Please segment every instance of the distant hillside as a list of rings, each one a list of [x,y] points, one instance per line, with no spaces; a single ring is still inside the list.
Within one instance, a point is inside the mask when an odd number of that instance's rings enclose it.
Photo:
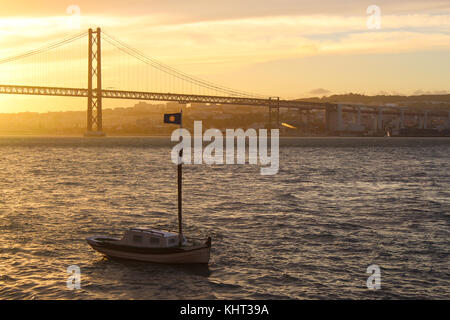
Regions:
[[[152,104],[141,101],[132,107],[103,108],[103,128],[108,135],[148,134],[153,135],[169,135],[174,129],[173,125],[163,124],[163,114],[177,112],[183,108],[183,127],[191,131],[195,120],[202,120],[205,128],[216,128],[220,129],[231,128],[263,128],[267,122],[268,113],[259,107],[225,106],[199,104],[181,105],[177,103],[170,103]],[[31,112],[9,113],[0,114],[0,134],[16,135],[82,135],[86,129],[86,111],[62,111],[41,113]]]
[[[326,102],[349,103],[356,103],[376,105],[396,104],[400,106],[406,106],[416,108],[422,108],[437,109],[450,110],[450,94],[440,95],[416,95],[412,96],[390,95],[386,95],[368,96],[360,94],[356,94],[350,93],[351,94],[333,95],[326,97],[318,98],[320,97],[315,97],[303,99],[299,99],[297,100],[316,102]]]

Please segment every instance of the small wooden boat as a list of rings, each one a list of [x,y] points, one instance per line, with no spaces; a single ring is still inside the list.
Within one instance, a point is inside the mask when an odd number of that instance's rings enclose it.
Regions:
[[[183,237],[182,245],[180,247],[178,233],[173,232],[143,228],[132,228],[124,232],[123,238],[115,238],[104,236],[93,236],[86,239],[92,248],[105,255],[110,257],[158,263],[182,264],[187,263],[208,263],[210,257],[211,239],[209,238],[204,242],[194,239],[187,239]]]
[[[181,159],[183,154],[181,149],[178,167],[178,233],[148,228],[133,228],[126,230],[122,238],[117,238],[105,236],[92,236],[85,239],[91,247],[101,253],[109,257],[134,260],[157,263],[180,264],[192,264],[196,263],[205,264],[209,263],[211,244],[211,240],[210,236],[204,243],[195,239],[187,239],[183,236],[182,227],[182,166]],[[178,114],[165,115],[164,122],[181,124],[181,120],[182,112]]]

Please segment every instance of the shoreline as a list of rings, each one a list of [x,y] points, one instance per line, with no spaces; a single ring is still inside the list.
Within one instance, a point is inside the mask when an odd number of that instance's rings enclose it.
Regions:
[[[48,135],[44,134],[40,135],[32,134],[6,134],[0,133],[0,138],[81,138],[89,140],[99,140],[111,138],[165,138],[169,139],[172,137],[169,135],[144,135],[140,134],[120,135],[108,135],[96,137],[97,136],[92,136],[88,137],[81,135]],[[393,136],[389,137],[383,136],[327,136],[325,135],[321,136],[315,135],[313,136],[281,136],[278,138],[287,140],[290,139],[350,139],[394,139],[403,138],[414,139],[418,138],[427,139],[450,139],[450,136]]]

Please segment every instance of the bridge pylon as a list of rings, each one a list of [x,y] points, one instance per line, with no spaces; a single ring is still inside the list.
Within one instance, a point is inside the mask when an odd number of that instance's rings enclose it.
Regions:
[[[87,130],[84,136],[104,136],[102,124],[102,91],[101,46],[101,28],[95,29],[97,30],[89,29],[88,36],[88,87],[87,122]],[[95,82],[96,88],[92,88]]]
[[[268,126],[267,124],[268,129],[279,129],[280,121],[279,115],[280,105],[280,98],[278,97],[269,97],[269,101],[268,105],[269,113]],[[274,128],[273,126],[273,121],[272,117],[273,113],[273,109],[277,110],[276,111],[276,120],[275,118],[276,124]]]

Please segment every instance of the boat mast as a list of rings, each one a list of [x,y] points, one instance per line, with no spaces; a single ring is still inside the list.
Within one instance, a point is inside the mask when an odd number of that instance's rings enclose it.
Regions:
[[[179,246],[182,246],[183,241],[182,224],[182,168],[183,150],[184,148],[182,147],[179,154],[178,173],[178,212],[179,232]],[[180,130],[182,127],[182,110],[181,108],[180,115]]]

